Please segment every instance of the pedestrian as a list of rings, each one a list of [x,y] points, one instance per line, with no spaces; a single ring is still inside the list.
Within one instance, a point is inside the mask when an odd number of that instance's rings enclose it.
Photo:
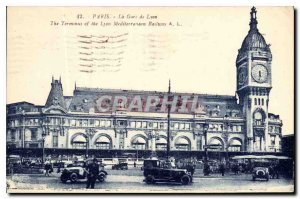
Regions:
[[[45,169],[45,176],[50,176],[49,173],[49,172],[51,168],[51,166],[49,162],[45,162],[44,171]]]
[[[136,167],[136,162],[134,160],[134,167]]]
[[[87,169],[86,167],[87,175],[87,184],[86,188],[89,189],[89,188],[94,189],[95,184],[97,177],[99,173],[99,165],[97,164],[97,160],[98,159],[94,158],[92,163],[88,164]]]
[[[225,165],[222,163],[221,162],[219,170],[222,175],[223,177],[225,173]]]
[[[204,164],[204,169],[203,170],[204,176],[209,176],[210,172],[210,165],[207,163]]]
[[[273,179],[275,179],[275,175],[278,180],[279,178],[279,164],[276,164],[273,169]]]

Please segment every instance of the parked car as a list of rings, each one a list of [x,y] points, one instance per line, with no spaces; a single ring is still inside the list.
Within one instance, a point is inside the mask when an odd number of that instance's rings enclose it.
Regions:
[[[112,166],[112,170],[128,170],[128,163],[120,163]]]
[[[144,174],[145,179],[143,180],[148,184],[153,184],[157,182],[180,183],[184,185],[187,185],[192,183],[193,179],[192,175],[185,169],[177,169],[170,167],[170,164],[168,165],[158,160],[148,159],[150,160],[144,160],[144,164],[143,168]]]
[[[261,161],[259,162],[254,162],[254,164],[252,174],[252,180],[255,181],[257,179],[266,179],[268,181],[270,177],[269,174],[269,164],[270,163]]]
[[[86,179],[87,177],[87,173],[85,169],[85,166],[88,164],[89,160],[85,160],[87,161],[83,161],[77,162],[67,165],[67,167],[63,170],[60,178],[63,183],[65,183],[69,180],[73,183],[77,182],[80,179]],[[106,178],[107,174],[107,173],[104,169],[103,165],[100,164],[100,171],[97,178],[99,182],[104,182]]]

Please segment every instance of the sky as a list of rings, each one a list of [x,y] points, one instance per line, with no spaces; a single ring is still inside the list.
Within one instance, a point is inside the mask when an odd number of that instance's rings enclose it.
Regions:
[[[250,12],[251,7],[191,7],[179,8],[159,7],[153,8],[91,7],[81,8],[69,7],[35,8],[9,7],[7,17],[7,103],[26,101],[39,105],[44,105],[50,90],[52,75],[57,79],[61,76],[64,91],[64,95],[72,95],[75,83],[81,87],[107,88],[167,91],[169,78],[172,83],[172,91],[228,95],[235,95],[236,87],[236,70],[235,63],[238,50],[249,30]],[[292,7],[257,7],[258,28],[266,40],[270,44],[273,57],[272,66],[272,89],[270,95],[269,112],[280,115],[283,122],[283,134],[294,134],[294,20]],[[145,23],[146,26],[132,26],[133,23]],[[114,24],[132,23],[131,25],[116,25]]]

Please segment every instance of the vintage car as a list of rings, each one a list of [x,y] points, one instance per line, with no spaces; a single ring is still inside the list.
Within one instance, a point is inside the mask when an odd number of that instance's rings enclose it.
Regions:
[[[117,164],[116,164],[112,166],[112,170],[128,170],[128,164],[126,163],[119,163]]]
[[[85,169],[85,167],[89,162],[89,160],[85,160],[87,161],[82,161],[70,164],[68,164],[66,168],[63,170],[60,178],[61,180],[61,182],[65,183],[69,180],[73,183],[74,183],[81,179],[86,179],[87,177],[87,173]],[[104,169],[103,165],[100,164],[100,171],[97,178],[99,182],[104,182],[106,178],[107,174],[107,173]]]
[[[268,182],[269,178],[269,164],[270,163],[261,161],[259,162],[254,162],[254,164],[252,172],[252,180],[255,181],[257,179],[266,179]]]
[[[184,185],[187,185],[192,183],[193,179],[192,175],[185,169],[180,169],[172,168],[171,164],[166,161],[167,162],[162,162],[158,160],[148,159],[149,160],[144,160],[144,164],[143,169],[145,179],[143,180],[148,184],[154,184],[157,182],[178,183],[180,183]]]

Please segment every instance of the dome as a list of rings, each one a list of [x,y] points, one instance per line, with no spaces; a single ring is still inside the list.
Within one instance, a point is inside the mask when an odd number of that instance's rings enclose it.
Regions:
[[[264,50],[269,51],[269,47],[264,38],[259,32],[257,29],[255,30],[250,30],[248,34],[245,38],[242,44],[241,49],[242,51],[249,50],[253,50],[260,49]]]
[[[250,29],[247,35],[243,41],[242,45],[240,49],[237,57],[237,61],[241,59],[243,57],[247,55],[248,51],[253,50],[259,51],[270,52],[270,50],[269,46],[266,42],[264,38],[257,28],[257,24],[258,24],[256,16],[256,9],[254,6],[251,10],[250,17],[251,15],[250,22]]]

